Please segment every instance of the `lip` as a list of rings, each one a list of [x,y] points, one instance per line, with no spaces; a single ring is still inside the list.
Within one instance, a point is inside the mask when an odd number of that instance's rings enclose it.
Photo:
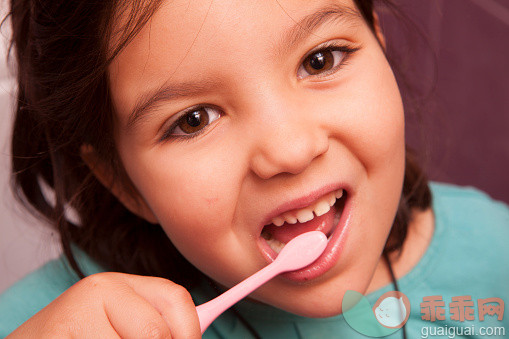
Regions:
[[[311,280],[323,275],[334,266],[338,260],[347,236],[352,212],[352,191],[346,184],[333,184],[321,188],[303,197],[292,200],[279,206],[268,214],[260,228],[260,234],[263,228],[272,218],[290,210],[306,207],[316,200],[329,193],[340,189],[344,189],[346,193],[346,199],[340,219],[337,225],[334,225],[334,232],[329,236],[329,240],[326,248],[320,257],[310,265],[299,270],[280,274],[286,279],[298,282],[303,282]],[[268,263],[274,261],[277,255],[268,245],[260,235],[258,241],[258,246],[263,256]]]

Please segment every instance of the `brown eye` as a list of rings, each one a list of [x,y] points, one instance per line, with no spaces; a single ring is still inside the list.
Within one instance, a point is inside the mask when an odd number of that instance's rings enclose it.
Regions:
[[[319,77],[328,75],[334,73],[340,69],[343,64],[345,64],[348,57],[360,48],[353,48],[346,45],[337,45],[332,43],[320,49],[313,52],[306,57],[298,69],[297,76],[300,79],[310,76]]]
[[[208,114],[204,108],[200,108],[188,113],[181,118],[177,126],[185,133],[188,134],[196,133],[203,128],[209,124],[209,118]]]
[[[193,108],[183,112],[178,119],[163,136],[162,140],[166,139],[172,136],[179,137],[191,137],[197,135],[209,125],[222,116],[219,111],[219,110],[213,107],[203,106],[198,106],[200,107]]]
[[[332,51],[328,50],[319,51],[307,57],[303,64],[303,66],[306,72],[311,75],[315,75],[329,70],[333,68],[335,59]]]

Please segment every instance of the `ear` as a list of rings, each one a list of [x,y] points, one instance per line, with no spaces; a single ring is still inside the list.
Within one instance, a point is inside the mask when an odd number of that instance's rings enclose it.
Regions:
[[[380,22],[379,17],[377,13],[373,11],[374,25],[375,30],[375,34],[381,45],[384,51],[386,51],[386,44],[385,37],[382,31],[380,26]]]
[[[114,174],[112,168],[99,158],[97,153],[91,145],[82,145],[80,149],[80,155],[83,160],[97,179],[131,212],[151,223],[156,224],[159,222],[158,221],[146,202],[137,191],[132,194],[131,190],[126,189]]]

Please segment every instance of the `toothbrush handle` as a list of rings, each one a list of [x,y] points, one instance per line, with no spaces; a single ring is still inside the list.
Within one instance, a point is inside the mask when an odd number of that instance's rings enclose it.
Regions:
[[[208,327],[218,316],[259,287],[275,276],[282,272],[276,262],[273,262],[262,269],[225,292],[219,296],[207,302],[196,307],[200,323],[201,331],[202,335]]]

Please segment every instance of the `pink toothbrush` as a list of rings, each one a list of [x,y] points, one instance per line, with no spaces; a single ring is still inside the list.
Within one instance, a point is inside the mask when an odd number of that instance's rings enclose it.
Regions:
[[[325,249],[327,242],[325,234],[319,231],[312,231],[300,235],[288,242],[278,255],[274,261],[262,269],[233,287],[224,293],[210,301],[196,307],[198,313],[200,324],[202,334],[215,319],[226,310],[256,289],[277,275],[284,272],[297,270],[309,265],[317,259]]]

